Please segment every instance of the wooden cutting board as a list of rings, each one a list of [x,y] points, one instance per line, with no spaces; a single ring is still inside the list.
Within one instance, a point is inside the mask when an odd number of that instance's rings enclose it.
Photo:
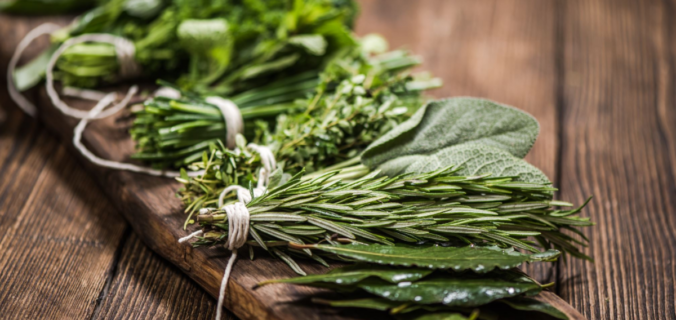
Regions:
[[[218,290],[229,255],[226,250],[202,248],[193,248],[189,245],[177,243],[177,239],[186,235],[195,229],[182,230],[185,219],[181,203],[174,194],[181,185],[172,179],[121,171],[108,170],[94,165],[84,159],[78,151],[72,148],[73,152],[81,157],[83,165],[94,175],[106,194],[130,223],[135,231],[151,249],[178,267],[214,297],[218,297]],[[296,275],[282,262],[273,258],[261,251],[252,262],[244,248],[232,272],[224,306],[243,319],[366,319],[377,315],[367,312],[324,307],[310,303],[307,298],[319,294],[331,297],[332,293],[319,289],[287,285],[272,285],[253,290],[254,285],[263,280],[292,277]],[[101,157],[118,161],[128,161],[134,146],[127,132],[131,119],[126,111],[112,117],[90,123],[83,136],[84,142],[93,152]],[[77,120],[65,116],[53,106],[42,89],[39,95],[40,114],[43,121],[66,141],[71,141]],[[572,320],[585,318],[552,292],[543,292],[538,297],[564,310]],[[327,272],[326,268],[315,263],[299,261],[300,266],[310,274]],[[92,102],[63,98],[69,105],[82,109],[92,108]]]

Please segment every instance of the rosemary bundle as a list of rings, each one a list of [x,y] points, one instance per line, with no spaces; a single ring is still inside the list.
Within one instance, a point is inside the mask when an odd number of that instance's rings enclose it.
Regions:
[[[325,254],[310,252],[309,247],[295,246],[288,247],[286,243],[303,244],[327,243],[332,244],[380,244],[392,246],[398,243],[432,243],[496,245],[502,247],[514,247],[533,252],[551,248],[580,257],[585,257],[578,249],[576,240],[560,231],[566,229],[579,232],[577,228],[593,225],[588,219],[575,216],[585,206],[570,210],[555,209],[573,205],[567,202],[551,200],[551,192],[555,190],[549,186],[533,183],[515,182],[513,177],[469,176],[455,175],[459,167],[447,167],[436,171],[418,174],[405,174],[393,177],[380,176],[378,170],[356,180],[348,182],[336,178],[340,171],[333,171],[308,180],[302,180],[302,171],[285,182],[279,170],[266,194],[253,199],[247,206],[251,215],[250,244],[269,250],[289,264],[296,272],[303,273],[290,256],[311,258],[323,263]],[[207,171],[203,177],[189,180],[181,178],[186,187],[179,192],[190,210],[210,208],[209,213],[187,218],[198,222],[204,230],[204,236],[194,246],[212,246],[222,244],[227,238],[227,215],[219,209],[214,208],[223,183],[218,175],[225,159],[214,152],[205,165]],[[529,241],[526,237],[533,237],[537,242]]]
[[[410,116],[423,102],[421,91],[440,86],[440,80],[429,78],[426,74],[409,75],[408,70],[420,63],[419,59],[403,51],[373,54],[377,49],[371,43],[382,39],[370,37],[363,40],[361,46],[344,50],[335,56],[320,75],[308,72],[227,97],[238,106],[245,122],[245,135],[248,139],[272,148],[279,162],[286,162],[286,169],[296,173],[303,166],[309,171],[314,171],[336,162],[354,157],[358,151]],[[136,120],[130,131],[133,139],[137,142],[137,151],[132,158],[144,161],[157,168],[182,167],[192,164],[211,146],[221,144],[227,129],[220,111],[200,97],[184,92],[184,97],[177,99],[159,97],[145,101],[143,107],[135,111]]]

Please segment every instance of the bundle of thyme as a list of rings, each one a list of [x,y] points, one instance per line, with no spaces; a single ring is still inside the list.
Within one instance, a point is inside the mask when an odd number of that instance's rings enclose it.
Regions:
[[[423,102],[421,91],[440,86],[440,81],[421,74],[414,76],[409,75],[408,70],[420,63],[419,59],[403,51],[395,51],[373,55],[369,45],[363,43],[360,47],[344,50],[335,56],[320,75],[311,72],[298,75],[228,97],[238,106],[245,122],[245,135],[248,139],[272,148],[279,162],[285,162],[287,171],[296,172],[304,167],[310,172],[336,162],[354,157],[359,150],[410,116]],[[177,99],[159,97],[145,101],[144,107],[135,112],[136,119],[130,132],[137,145],[137,151],[132,158],[141,160],[159,168],[187,166],[199,159],[210,146],[221,144],[227,130],[220,111],[200,97],[184,93],[184,97]]]

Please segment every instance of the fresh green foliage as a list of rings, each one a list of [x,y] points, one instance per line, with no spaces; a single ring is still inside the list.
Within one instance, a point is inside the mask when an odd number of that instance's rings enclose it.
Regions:
[[[362,155],[362,163],[372,169],[378,168],[385,174],[392,175],[408,172],[416,172],[429,171],[455,163],[456,159],[447,157],[454,154],[453,150],[446,149],[463,144],[483,145],[501,149],[519,158],[524,158],[536,140],[539,130],[539,126],[536,120],[525,112],[484,99],[468,98],[452,98],[430,102],[410,118],[371,144]],[[534,181],[541,183],[545,181]]]
[[[275,283],[309,284],[316,283],[326,283],[340,285],[350,285],[358,283],[363,280],[370,277],[377,278],[392,283],[398,283],[404,281],[417,281],[430,274],[433,270],[427,269],[413,268],[401,269],[382,266],[376,266],[355,264],[348,266],[334,269],[327,273],[287,279],[271,280],[260,283],[259,286]]]
[[[357,8],[353,1],[323,0],[297,1],[275,0],[174,0],[170,1],[132,0],[109,0],[79,17],[75,23],[54,34],[51,39],[58,44],[72,37],[86,33],[109,33],[130,39],[136,47],[135,59],[142,67],[143,75],[176,80],[182,88],[200,92],[225,95],[239,93],[285,77],[320,68],[332,54],[355,44],[350,30]],[[73,46],[58,60],[56,76],[67,86],[93,87],[105,82],[119,81],[117,56],[113,47],[107,44],[87,43]]]
[[[393,269],[388,270],[387,280],[375,275],[373,266],[365,265],[358,265],[344,268],[336,268],[329,274],[331,280],[324,280],[317,276],[310,276],[264,282],[258,285],[264,285],[274,283],[285,283],[324,287],[329,283],[335,288],[339,288],[344,291],[362,290],[372,295],[389,300],[399,302],[413,302],[424,305],[429,304],[441,304],[453,307],[473,307],[483,305],[499,299],[519,296],[525,294],[533,295],[539,293],[542,288],[538,283],[521,273],[513,270],[496,270],[489,273],[479,274],[468,272],[459,273],[439,271],[411,278],[410,274],[411,270],[407,268]],[[359,269],[363,269],[362,273],[370,274],[372,276],[355,279],[354,275]]]
[[[422,90],[439,85],[439,80],[408,76],[407,70],[419,64],[419,60],[402,51],[374,55],[362,47],[338,53],[319,77],[316,72],[308,72],[228,97],[239,107],[245,122],[245,135],[252,141],[269,146],[275,151],[278,162],[283,162],[287,171],[296,172],[304,167],[309,171],[327,166],[334,162],[355,156],[358,151],[408,117],[423,101],[420,95]],[[135,112],[136,118],[131,133],[139,151],[131,157],[151,163],[154,167],[182,167],[195,162],[210,145],[217,145],[226,135],[226,126],[219,110],[202,99],[186,93],[184,98],[174,100],[162,97],[147,100],[142,108]],[[222,150],[224,155],[231,155],[226,150]],[[239,175],[244,174],[235,170],[233,174]],[[235,158],[233,167],[239,167]]]
[[[463,167],[457,174],[466,175],[474,175],[491,174],[497,176],[513,176],[515,181],[520,181],[547,185],[552,183],[544,173],[524,160],[516,157],[503,149],[488,145],[475,143],[464,143],[441,149],[431,154],[413,158],[403,157],[389,161],[377,167],[386,172],[399,172],[421,172],[437,170],[451,164],[457,164]]]
[[[374,279],[367,279],[358,284],[359,288],[371,294],[395,301],[404,302],[415,301],[421,304],[441,304],[458,307],[470,307],[479,306],[499,299],[518,296],[524,294],[534,295],[541,291],[541,286],[526,276],[513,271],[495,271],[485,275],[478,275],[470,273],[460,274],[442,274],[431,276],[415,282],[393,284]]]
[[[508,306],[513,309],[512,313],[527,317],[534,312],[543,313],[558,319],[567,319],[566,315],[548,303],[524,296],[537,294],[543,287],[517,270],[497,270],[482,274],[462,272],[436,271],[429,269],[423,274],[424,269],[394,267],[386,268],[365,264],[357,264],[334,269],[325,275],[316,275],[286,279],[271,280],[260,283],[259,286],[281,283],[329,288],[348,293],[353,299],[332,301],[323,299],[313,299],[313,302],[339,307],[363,308],[389,312],[399,319],[445,319],[450,313],[462,318],[479,316],[480,319],[492,319],[496,311]]]
[[[557,319],[568,320],[567,315],[553,306],[545,302],[533,298],[525,297],[517,297],[501,299],[489,304],[480,307],[466,308],[450,307],[442,305],[423,305],[412,302],[400,302],[369,295],[363,298],[344,300],[335,300],[315,299],[311,300],[316,303],[342,308],[361,308],[382,311],[386,311],[395,316],[396,319],[407,320],[440,320],[471,319],[500,319],[500,312],[509,312],[510,318],[519,319],[528,319],[532,317],[537,313],[541,313]],[[512,308],[512,310],[506,310],[497,304],[503,304]]]
[[[456,271],[471,270],[477,273],[485,273],[497,269],[509,269],[517,267],[525,262],[548,261],[556,260],[559,255],[558,250],[548,250],[544,252],[532,254],[519,252],[511,248],[506,249],[493,246],[476,246],[448,247],[431,245],[421,246],[408,246],[365,245],[353,244],[336,246],[330,245],[311,245],[301,246],[304,248],[315,249],[356,260],[370,263],[405,267],[414,266],[433,269],[451,269]]]
[[[456,176],[457,168],[444,168],[436,171],[419,174],[407,174],[394,177],[378,177],[377,171],[349,183],[334,178],[340,172],[334,171],[313,179],[301,180],[302,172],[290,179],[276,178],[265,195],[255,198],[247,206],[251,215],[251,244],[267,249],[267,242],[291,242],[297,245],[278,248],[296,256],[310,258],[315,256],[343,259],[342,255],[330,255],[320,252],[311,253],[310,248],[298,245],[325,243],[333,245],[341,243],[393,245],[397,243],[418,244],[422,242],[451,244],[497,245],[502,248],[514,247],[534,252],[540,252],[527,237],[534,237],[542,250],[552,248],[581,257],[586,257],[577,249],[578,241],[561,232],[561,228],[572,229],[593,225],[588,219],[574,216],[580,209],[558,210],[553,207],[573,205],[562,201],[550,200],[553,188],[541,184],[514,182],[511,177],[467,176]],[[190,214],[189,221],[196,210],[212,207],[211,212],[195,217],[205,231],[204,235],[195,245],[221,245],[227,237],[227,216],[223,210],[214,208],[220,193],[226,186],[222,179],[229,169],[225,162],[213,161],[217,158],[216,151],[204,162],[205,175],[196,179],[181,178],[185,186],[179,193]],[[554,258],[553,252],[530,257],[523,261]],[[494,267],[496,262],[485,262],[486,269]],[[516,262],[510,261],[498,266],[506,267]],[[468,262],[464,267],[480,269]],[[474,255],[472,251],[465,251],[465,255]],[[449,249],[447,254],[453,254],[454,249]],[[274,175],[282,175],[279,170]]]

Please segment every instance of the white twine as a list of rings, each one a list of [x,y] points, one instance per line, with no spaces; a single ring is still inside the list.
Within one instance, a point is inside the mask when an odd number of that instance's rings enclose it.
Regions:
[[[159,87],[153,94],[153,96],[158,97],[165,97],[173,99],[177,99],[181,98],[181,94],[180,91],[170,87]]]
[[[82,141],[82,135],[90,119],[97,119],[97,117],[104,108],[115,100],[115,93],[110,93],[100,100],[95,107],[88,112],[88,117],[82,119],[74,129],[73,143],[77,150],[86,158],[93,163],[99,166],[112,169],[129,171],[148,174],[153,176],[176,177],[180,176],[180,171],[173,171],[157,170],[142,166],[103,159],[95,155],[85,147]],[[126,106],[137,90],[137,86],[132,86],[126,96],[118,105]],[[194,177],[204,174],[204,171],[197,171],[193,172],[188,172],[188,176]]]
[[[205,101],[216,106],[222,112],[226,127],[226,140],[224,141],[227,148],[232,149],[236,148],[236,137],[238,133],[243,133],[244,125],[242,116],[237,106],[230,100],[215,96],[210,96],[205,99]]]
[[[53,70],[59,57],[69,48],[75,45],[86,42],[99,42],[112,44],[115,48],[120,68],[120,77],[125,78],[138,74],[140,67],[134,59],[135,49],[134,44],[130,41],[124,38],[108,34],[85,34],[80,36],[68,39],[56,50],[49,60],[46,71],[46,85],[47,93],[55,107],[65,114],[75,118],[82,119],[92,117],[89,111],[76,109],[69,106],[61,100],[54,87],[54,83]],[[127,105],[121,102],[104,111],[98,113],[93,117],[97,119],[105,118],[117,112]],[[128,96],[134,87],[129,89]]]
[[[180,238],[179,238],[178,242],[181,243],[187,242],[189,240],[202,234],[203,232],[202,230],[198,230],[198,231],[192,233],[187,236]]]
[[[250,215],[246,205],[253,199],[249,190],[238,185],[232,185],[225,188],[220,194],[218,200],[218,207],[223,209],[226,212],[229,226],[228,233],[228,239],[225,245],[232,253],[226,267],[220,287],[217,307],[216,320],[220,320],[222,315],[223,303],[227,286],[232,268],[237,257],[237,249],[246,243],[248,236],[249,229]],[[262,163],[264,167],[260,169],[257,187],[253,189],[253,197],[259,197],[263,195],[267,192],[267,186],[269,182],[269,173],[276,169],[276,163],[273,153],[268,147],[255,145],[253,143],[248,146],[260,155]],[[232,204],[224,205],[225,196],[233,191],[236,191],[238,201]],[[202,234],[200,230],[178,240],[179,243],[183,243],[193,238]],[[200,209],[200,214],[205,214],[209,212],[209,208]]]
[[[27,47],[37,38],[43,35],[52,33],[61,27],[52,23],[45,23],[31,30],[20,42],[17,46],[7,68],[7,88],[11,98],[24,112],[34,117],[37,112],[37,108],[18,91],[14,82],[14,73],[20,58]]]

